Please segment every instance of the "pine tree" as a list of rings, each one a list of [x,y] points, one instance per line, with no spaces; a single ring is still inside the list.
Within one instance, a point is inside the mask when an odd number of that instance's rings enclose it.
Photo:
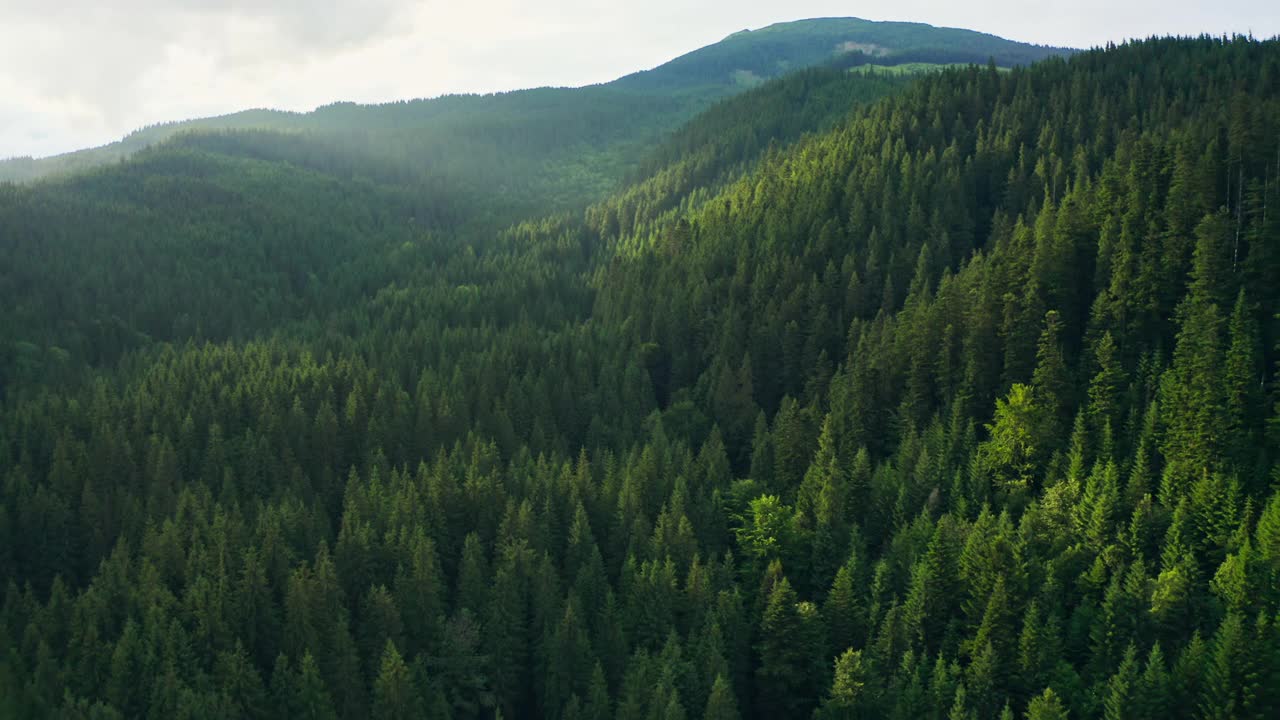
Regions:
[[[1044,328],[1037,344],[1037,362],[1032,381],[1033,394],[1041,417],[1040,423],[1036,429],[1038,437],[1057,438],[1062,436],[1069,414],[1072,399],[1071,383],[1061,346],[1062,322],[1058,312],[1049,310],[1044,319]]]
[[[826,720],[847,720],[861,716],[860,706],[863,704],[867,673],[863,663],[861,651],[855,651],[850,648],[836,657],[832,685],[816,716]]]
[[[338,717],[320,674],[319,668],[312,656],[308,653],[302,657],[297,674],[292,684],[292,692],[290,701],[291,717],[305,718],[309,720],[331,720]]]
[[[516,717],[516,709],[531,703],[529,682],[530,658],[527,581],[518,567],[521,554],[513,547],[496,572],[488,616],[484,625],[486,653],[492,658],[493,676],[493,688],[500,705],[509,716]]]
[[[773,440],[768,428],[768,423],[765,415],[762,411],[757,414],[755,421],[752,444],[752,451],[749,470],[749,475],[761,488],[770,488],[775,487],[774,478],[774,467]]]
[[[822,640],[820,620],[812,603],[800,603],[785,576],[772,588],[760,625],[760,639],[757,647],[760,663],[756,673],[757,707],[784,716],[804,715],[811,711],[814,694],[814,683],[821,675],[821,668],[815,668],[815,659],[822,657]]]
[[[1216,720],[1236,717],[1246,709],[1242,706],[1248,703],[1256,690],[1245,673],[1247,640],[1243,621],[1239,615],[1229,613],[1219,627],[1214,639],[1212,649],[1205,668],[1204,683],[1199,702],[1200,716]]]
[[[1119,667],[1109,680],[1103,705],[1105,720],[1122,720],[1133,717],[1134,701],[1139,680],[1135,646],[1131,643],[1126,650]]]
[[[422,702],[408,667],[394,644],[388,639],[384,650],[379,673],[374,683],[372,712],[375,717],[383,718],[402,719],[419,717],[423,714]]]
[[[407,551],[406,562],[397,569],[394,591],[395,598],[405,624],[406,650],[410,652],[433,652],[440,637],[444,605],[443,596],[445,589],[435,543],[419,529],[413,536]]]
[[[1123,390],[1123,382],[1124,374],[1119,361],[1116,344],[1110,332],[1106,332],[1099,340],[1094,351],[1096,364],[1098,368],[1089,385],[1088,394],[1089,401],[1088,410],[1094,437],[1100,437],[1107,426],[1116,427],[1120,421],[1119,412],[1120,394]]]
[[[686,716],[683,706],[679,699],[679,694],[673,689],[666,693],[665,702],[655,702],[655,709],[659,711],[650,715],[656,720],[685,720]]]
[[[597,662],[593,668],[587,697],[582,714],[584,720],[607,720],[612,717],[611,708],[611,701],[608,687],[602,666]]]
[[[774,443],[774,461],[773,484],[770,489],[783,497],[794,497],[810,461],[812,452],[810,431],[806,410],[793,398],[785,397],[775,418],[772,435]]]
[[[838,569],[821,611],[828,627],[828,655],[837,656],[842,650],[860,644],[862,637],[863,610],[854,588],[853,573],[849,562]]]
[[[709,696],[703,716],[704,720],[740,720],[740,715],[738,711],[736,699],[729,683],[723,675],[717,675]]]
[[[588,667],[593,665],[592,651],[588,635],[574,602],[566,603],[563,615],[554,629],[550,628],[543,652],[543,698],[544,714],[548,717],[555,717],[572,695],[585,693],[587,689],[584,683],[589,677]]]
[[[220,653],[215,663],[214,672],[215,683],[235,706],[235,712],[242,717],[253,718],[266,718],[272,715],[266,691],[260,675],[252,665],[249,657],[243,646],[238,643],[233,650]]]
[[[1037,405],[1032,389],[1023,385],[1013,385],[1007,399],[998,401],[993,423],[986,427],[991,438],[979,447],[979,466],[997,488],[1013,492],[1027,489],[1032,485],[1039,461],[1040,451],[1037,432],[1042,421],[1042,409]]]
[[[976,720],[977,715],[973,709],[969,706],[965,684],[962,682],[957,685],[954,697],[947,716],[947,720]]]
[[[810,555],[808,559],[810,587],[826,587],[837,570],[839,559],[846,553],[849,528],[845,514],[847,505],[848,485],[841,462],[836,453],[836,441],[832,434],[831,415],[824,421],[817,452],[806,474],[797,497],[797,510],[811,521],[813,530]]]
[[[1262,599],[1274,606],[1280,599],[1280,493],[1274,493],[1267,502],[1256,524],[1250,557],[1252,567],[1247,570],[1261,592]]]
[[[486,606],[486,599],[492,575],[487,562],[483,545],[478,535],[474,532],[468,534],[464,540],[461,563],[459,570],[454,605],[455,611],[466,609],[477,615],[482,614]]]
[[[1133,698],[1128,715],[1136,720],[1156,720],[1169,716],[1169,677],[1164,657],[1158,642],[1152,648],[1142,673],[1133,689]]]
[[[1202,701],[1202,693],[1206,692],[1209,686],[1207,680],[1207,669],[1212,660],[1209,647],[1197,631],[1192,636],[1190,641],[1183,647],[1171,674],[1171,685],[1172,692],[1169,704],[1180,717],[1191,717]]]
[[[1029,705],[1025,716],[1026,720],[1066,720],[1069,716],[1067,711],[1061,700],[1052,689],[1047,688],[1043,693],[1032,700]]]
[[[404,645],[403,626],[399,611],[391,594],[385,586],[379,585],[370,588],[363,599],[359,635],[359,646],[361,654],[369,662],[369,677],[376,677],[379,672],[387,643],[392,643],[397,647]]]
[[[1258,337],[1258,331],[1243,288],[1239,292],[1229,323],[1228,345],[1225,357],[1224,380],[1225,388],[1223,433],[1226,440],[1226,454],[1237,471],[1246,477],[1252,476],[1257,461],[1255,429],[1259,427],[1262,403],[1259,361],[1261,343]]]

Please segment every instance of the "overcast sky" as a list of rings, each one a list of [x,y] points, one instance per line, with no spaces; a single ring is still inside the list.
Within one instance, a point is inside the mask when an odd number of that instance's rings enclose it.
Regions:
[[[909,20],[989,32],[1019,41],[1085,47],[1147,35],[1249,32],[1264,38],[1280,34],[1280,0],[971,0],[961,3],[912,0],[845,2],[798,0],[633,0],[627,3],[583,0],[110,0],[0,0],[0,156],[46,155],[110,142],[143,125],[260,107],[306,110],[337,100],[369,102],[548,85],[578,85],[599,82],[653,66],[742,29],[808,17],[853,16],[877,20]]]

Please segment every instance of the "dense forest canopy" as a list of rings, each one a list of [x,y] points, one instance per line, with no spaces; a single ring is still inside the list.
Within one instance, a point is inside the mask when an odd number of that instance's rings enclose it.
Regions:
[[[371,145],[262,129],[181,136],[112,166],[28,186],[0,185],[0,423],[0,717],[750,718],[1273,718],[1280,709],[1280,41],[1203,37],[1132,42],[1004,70],[989,61],[908,77],[829,65],[786,75],[711,105],[618,173],[619,186],[582,209],[534,195],[545,211],[497,230],[510,211],[499,195],[403,166]]]

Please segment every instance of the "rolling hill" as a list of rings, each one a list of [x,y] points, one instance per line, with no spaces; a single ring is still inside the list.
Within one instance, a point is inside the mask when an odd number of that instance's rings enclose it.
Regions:
[[[1037,47],[979,33],[911,23],[874,22],[848,18],[831,18],[786,23],[736,35],[660,66],[601,85],[579,88],[543,88],[488,95],[462,95],[380,105],[332,104],[307,113],[255,110],[146,128],[110,145],[42,159],[20,158],[0,162],[0,180],[26,181],[71,173],[116,161],[181,133],[227,130],[264,130],[309,134],[323,143],[373,155],[383,165],[398,165],[396,180],[429,175],[474,189],[497,188],[510,197],[514,210],[503,216],[508,222],[546,207],[567,208],[603,197],[631,172],[650,146],[715,101],[792,70],[828,63],[869,49],[881,65],[912,61],[982,63],[993,57],[1002,67],[1023,64],[1071,50]]]

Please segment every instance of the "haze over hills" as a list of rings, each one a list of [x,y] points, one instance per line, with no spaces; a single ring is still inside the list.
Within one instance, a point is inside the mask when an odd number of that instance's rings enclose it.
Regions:
[[[0,718],[390,718],[604,720],[979,720],[1271,720],[1280,706],[1280,106],[1280,41],[1240,37],[1158,38],[1070,54],[920,25],[820,19],[757,30],[604,86],[243,117],[248,127],[179,133],[110,163],[31,183],[0,183],[0,670]],[[975,42],[1009,70],[975,58]]]
[[[778,24],[752,32],[742,32],[660,66],[601,85],[574,89],[545,88],[482,96],[456,96],[372,106],[338,103],[305,113],[256,109],[217,117],[175,122],[140,130],[111,145],[40,159],[22,158],[0,161],[0,180],[23,181],[82,170],[117,160],[183,132],[221,130],[272,130],[324,135],[327,141],[354,145],[374,154],[390,154],[409,164],[438,166],[457,181],[492,187],[494,176],[475,177],[468,171],[486,162],[483,156],[500,153],[523,174],[535,174],[539,184],[567,182],[562,197],[600,196],[596,188],[610,188],[635,163],[643,149],[717,99],[790,71],[867,53],[880,66],[922,61],[940,64],[996,61],[1002,68],[1027,63],[1071,50],[1033,46],[974,32],[910,23],[875,22],[849,18],[829,18]],[[563,180],[566,173],[581,174],[575,181]],[[393,153],[382,152],[387,145],[397,147]]]

